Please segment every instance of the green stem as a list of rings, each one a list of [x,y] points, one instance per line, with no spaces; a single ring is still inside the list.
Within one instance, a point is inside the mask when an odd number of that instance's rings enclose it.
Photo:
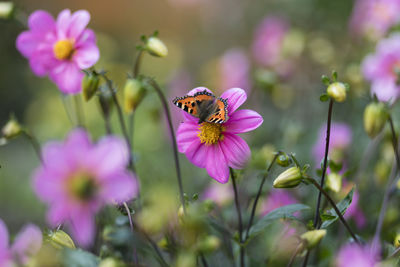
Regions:
[[[77,94],[73,96],[75,104],[75,109],[77,121],[77,126],[85,128],[85,119],[82,102],[81,95]]]
[[[243,229],[242,218],[239,200],[238,192],[237,188],[236,183],[234,172],[232,168],[230,168],[230,173],[232,181],[233,188],[234,190],[234,195],[236,210],[237,210],[239,234],[240,252],[240,266],[243,267],[244,267],[244,251],[242,235]]]
[[[35,136],[28,132],[29,131],[23,130],[22,132],[24,135],[30,142],[32,146],[40,161],[43,162],[42,156],[41,153],[41,147],[38,141]]]
[[[140,49],[137,55],[134,66],[133,70],[132,74],[133,72],[133,78],[137,78],[137,77],[139,74],[140,67],[142,59],[142,58],[144,54],[142,49]]]

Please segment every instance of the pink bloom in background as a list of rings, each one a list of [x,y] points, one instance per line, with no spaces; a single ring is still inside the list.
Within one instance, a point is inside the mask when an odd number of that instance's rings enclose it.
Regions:
[[[351,143],[352,139],[352,130],[347,124],[343,123],[332,122],[331,127],[329,151],[329,155],[331,158],[331,154],[338,150],[342,151],[346,149]],[[313,155],[318,168],[320,163],[324,156],[325,151],[326,133],[326,125],[321,128],[319,132],[317,141],[313,148]]]
[[[40,10],[34,12],[29,16],[28,25],[30,30],[24,32],[19,35],[16,42],[17,48],[24,57],[28,58],[32,71],[37,75],[41,77],[48,75],[52,81],[56,84],[63,93],[68,94],[80,93],[82,89],[81,84],[84,74],[82,70],[93,66],[99,58],[99,53],[94,32],[86,27],[90,19],[90,14],[84,10],[80,10],[72,14],[67,8],[59,14],[56,21],[48,12]]]
[[[245,52],[241,49],[233,48],[224,53],[222,57],[220,58],[218,67],[219,71],[219,81],[218,88],[224,91],[231,88],[244,88],[248,94],[251,87],[250,82],[250,64],[247,56]]]
[[[26,265],[30,259],[32,257],[36,255],[40,249],[42,245],[42,234],[39,228],[32,224],[27,225],[17,234],[11,247],[9,245],[9,236],[6,225],[0,218],[0,266],[5,267],[9,267],[22,265]]]
[[[214,182],[211,182],[210,184],[203,193],[202,196],[202,200],[210,200],[214,201],[218,205],[222,206],[226,204],[232,200],[234,196],[234,193],[232,187],[227,185],[228,184],[222,184]]]
[[[357,35],[365,36],[375,40],[380,38],[384,36],[391,27],[400,22],[400,0],[357,0],[355,4],[350,22],[350,30]]]
[[[379,249],[374,250],[372,245],[366,245],[362,246],[355,243],[351,243],[346,245],[341,248],[337,256],[336,263],[336,267],[374,267],[379,261]]]
[[[42,152],[43,165],[38,168],[34,175],[34,188],[39,198],[49,205],[47,220],[53,228],[64,222],[69,226],[75,239],[83,246],[91,244],[93,240],[95,227],[94,215],[105,205],[124,202],[136,196],[138,189],[135,176],[126,170],[129,160],[129,150],[126,144],[122,139],[111,136],[104,137],[96,144],[92,143],[87,133],[81,129],[76,129],[71,132],[64,142],[50,142],[45,145]]]
[[[247,144],[238,134],[254,130],[262,124],[263,118],[256,112],[248,109],[240,110],[236,109],[246,101],[247,96],[244,90],[239,88],[233,88],[224,92],[221,96],[223,99],[227,99],[228,107],[227,105],[229,119],[224,124],[211,123],[205,122],[198,125],[198,119],[183,111],[184,121],[178,128],[177,135],[178,148],[181,153],[185,153],[190,162],[201,168],[205,168],[210,176],[220,183],[226,183],[229,179],[229,167],[236,169],[242,169],[251,155],[250,149]],[[210,92],[207,88],[199,87],[190,91],[188,94],[192,95],[197,92],[205,90]]]
[[[367,56],[362,63],[363,74],[366,79],[371,82],[371,94],[375,94],[380,101],[394,101],[400,96],[400,86],[396,83],[399,76],[395,73],[400,73],[400,34],[393,34],[388,38],[381,41],[377,45],[375,53]]]
[[[287,191],[282,189],[276,190],[272,189],[268,196],[261,205],[261,215],[264,216],[271,212],[273,210],[280,207],[292,204],[295,204],[299,202]]]

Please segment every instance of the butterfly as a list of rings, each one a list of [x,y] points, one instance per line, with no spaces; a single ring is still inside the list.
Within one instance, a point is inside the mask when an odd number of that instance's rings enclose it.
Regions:
[[[226,99],[217,98],[211,93],[206,90],[196,93],[192,96],[187,95],[182,97],[177,97],[172,101],[177,107],[187,112],[193,116],[199,119],[198,123],[206,122],[215,123],[221,124],[227,121],[228,115],[227,108],[228,104]]]

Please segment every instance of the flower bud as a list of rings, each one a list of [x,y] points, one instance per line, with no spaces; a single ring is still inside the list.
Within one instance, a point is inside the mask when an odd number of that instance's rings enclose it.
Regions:
[[[102,260],[101,261],[98,266],[101,267],[123,267],[127,266],[120,260],[110,257],[109,257]]]
[[[58,231],[50,231],[47,235],[47,239],[51,245],[52,244],[54,248],[60,249],[67,248],[74,249],[76,248],[74,243],[70,236],[68,234],[61,230],[56,230]]]
[[[0,19],[10,19],[13,14],[15,7],[14,3],[10,2],[0,2]]]
[[[82,81],[82,93],[85,101],[89,101],[96,92],[97,92],[99,85],[100,80],[98,75],[96,73],[90,72],[92,73],[87,73],[84,77]]]
[[[21,126],[16,119],[13,118],[12,117],[2,129],[2,134],[6,139],[10,139],[15,137],[22,133],[22,128]]]
[[[280,166],[284,167],[288,167],[291,163],[292,162],[289,156],[285,153],[280,153],[277,158],[277,162]]]
[[[291,188],[295,187],[302,182],[302,174],[300,168],[296,167],[292,167],[288,169],[282,173],[274,180],[273,185],[276,188]]]
[[[203,252],[204,253],[209,253],[214,251],[218,249],[221,243],[220,239],[218,237],[211,235],[210,236],[206,236],[204,239],[199,242],[198,247],[199,251]]]
[[[366,132],[370,138],[374,138],[376,136],[381,132],[385,125],[389,115],[383,103],[376,103],[374,102],[369,104],[366,108],[364,112],[364,127]]]
[[[330,84],[327,89],[327,94],[333,99],[338,102],[342,102],[345,101],[346,97],[346,85],[340,82],[335,82],[331,84]]]
[[[124,89],[124,107],[126,112],[128,113],[132,113],[137,107],[140,103],[144,97],[146,92],[145,89],[139,80],[135,79],[128,79],[125,84]]]
[[[327,177],[326,183],[326,187],[332,191],[336,193],[338,193],[340,190],[342,186],[342,177],[340,174],[334,173],[329,173]]]
[[[145,47],[148,52],[152,55],[158,57],[166,57],[168,54],[168,50],[166,46],[159,38],[153,36],[149,38],[148,38],[146,42],[146,46]]]
[[[110,116],[111,110],[113,106],[113,101],[112,97],[111,92],[104,87],[100,87],[99,94],[99,102],[102,113],[105,118],[107,118]]]
[[[397,233],[394,239],[393,243],[396,248],[400,247],[400,233]]]
[[[312,230],[305,233],[300,236],[301,240],[303,240],[305,243],[305,247],[308,249],[310,249],[314,247],[319,244],[319,243],[326,234],[327,231],[325,229],[322,229],[318,230]]]

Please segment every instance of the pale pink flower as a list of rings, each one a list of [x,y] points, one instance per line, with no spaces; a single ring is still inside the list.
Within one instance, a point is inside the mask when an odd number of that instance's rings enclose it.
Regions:
[[[204,200],[210,200],[214,201],[218,205],[222,206],[226,204],[232,200],[234,196],[234,193],[232,187],[226,184],[222,184],[214,182],[211,182],[210,184],[205,190],[202,195],[201,199]]]
[[[277,190],[276,189],[272,189],[272,190],[268,195],[266,199],[263,202],[261,206],[261,212],[262,216],[264,216],[271,212],[273,210],[277,208],[292,204],[295,204],[299,202],[292,196],[290,192],[281,189]]]
[[[372,267],[376,266],[379,261],[379,249],[373,249],[373,246],[369,245],[359,245],[355,243],[351,243],[346,245],[341,248],[337,256],[336,261],[336,265],[334,266],[341,267]]]

